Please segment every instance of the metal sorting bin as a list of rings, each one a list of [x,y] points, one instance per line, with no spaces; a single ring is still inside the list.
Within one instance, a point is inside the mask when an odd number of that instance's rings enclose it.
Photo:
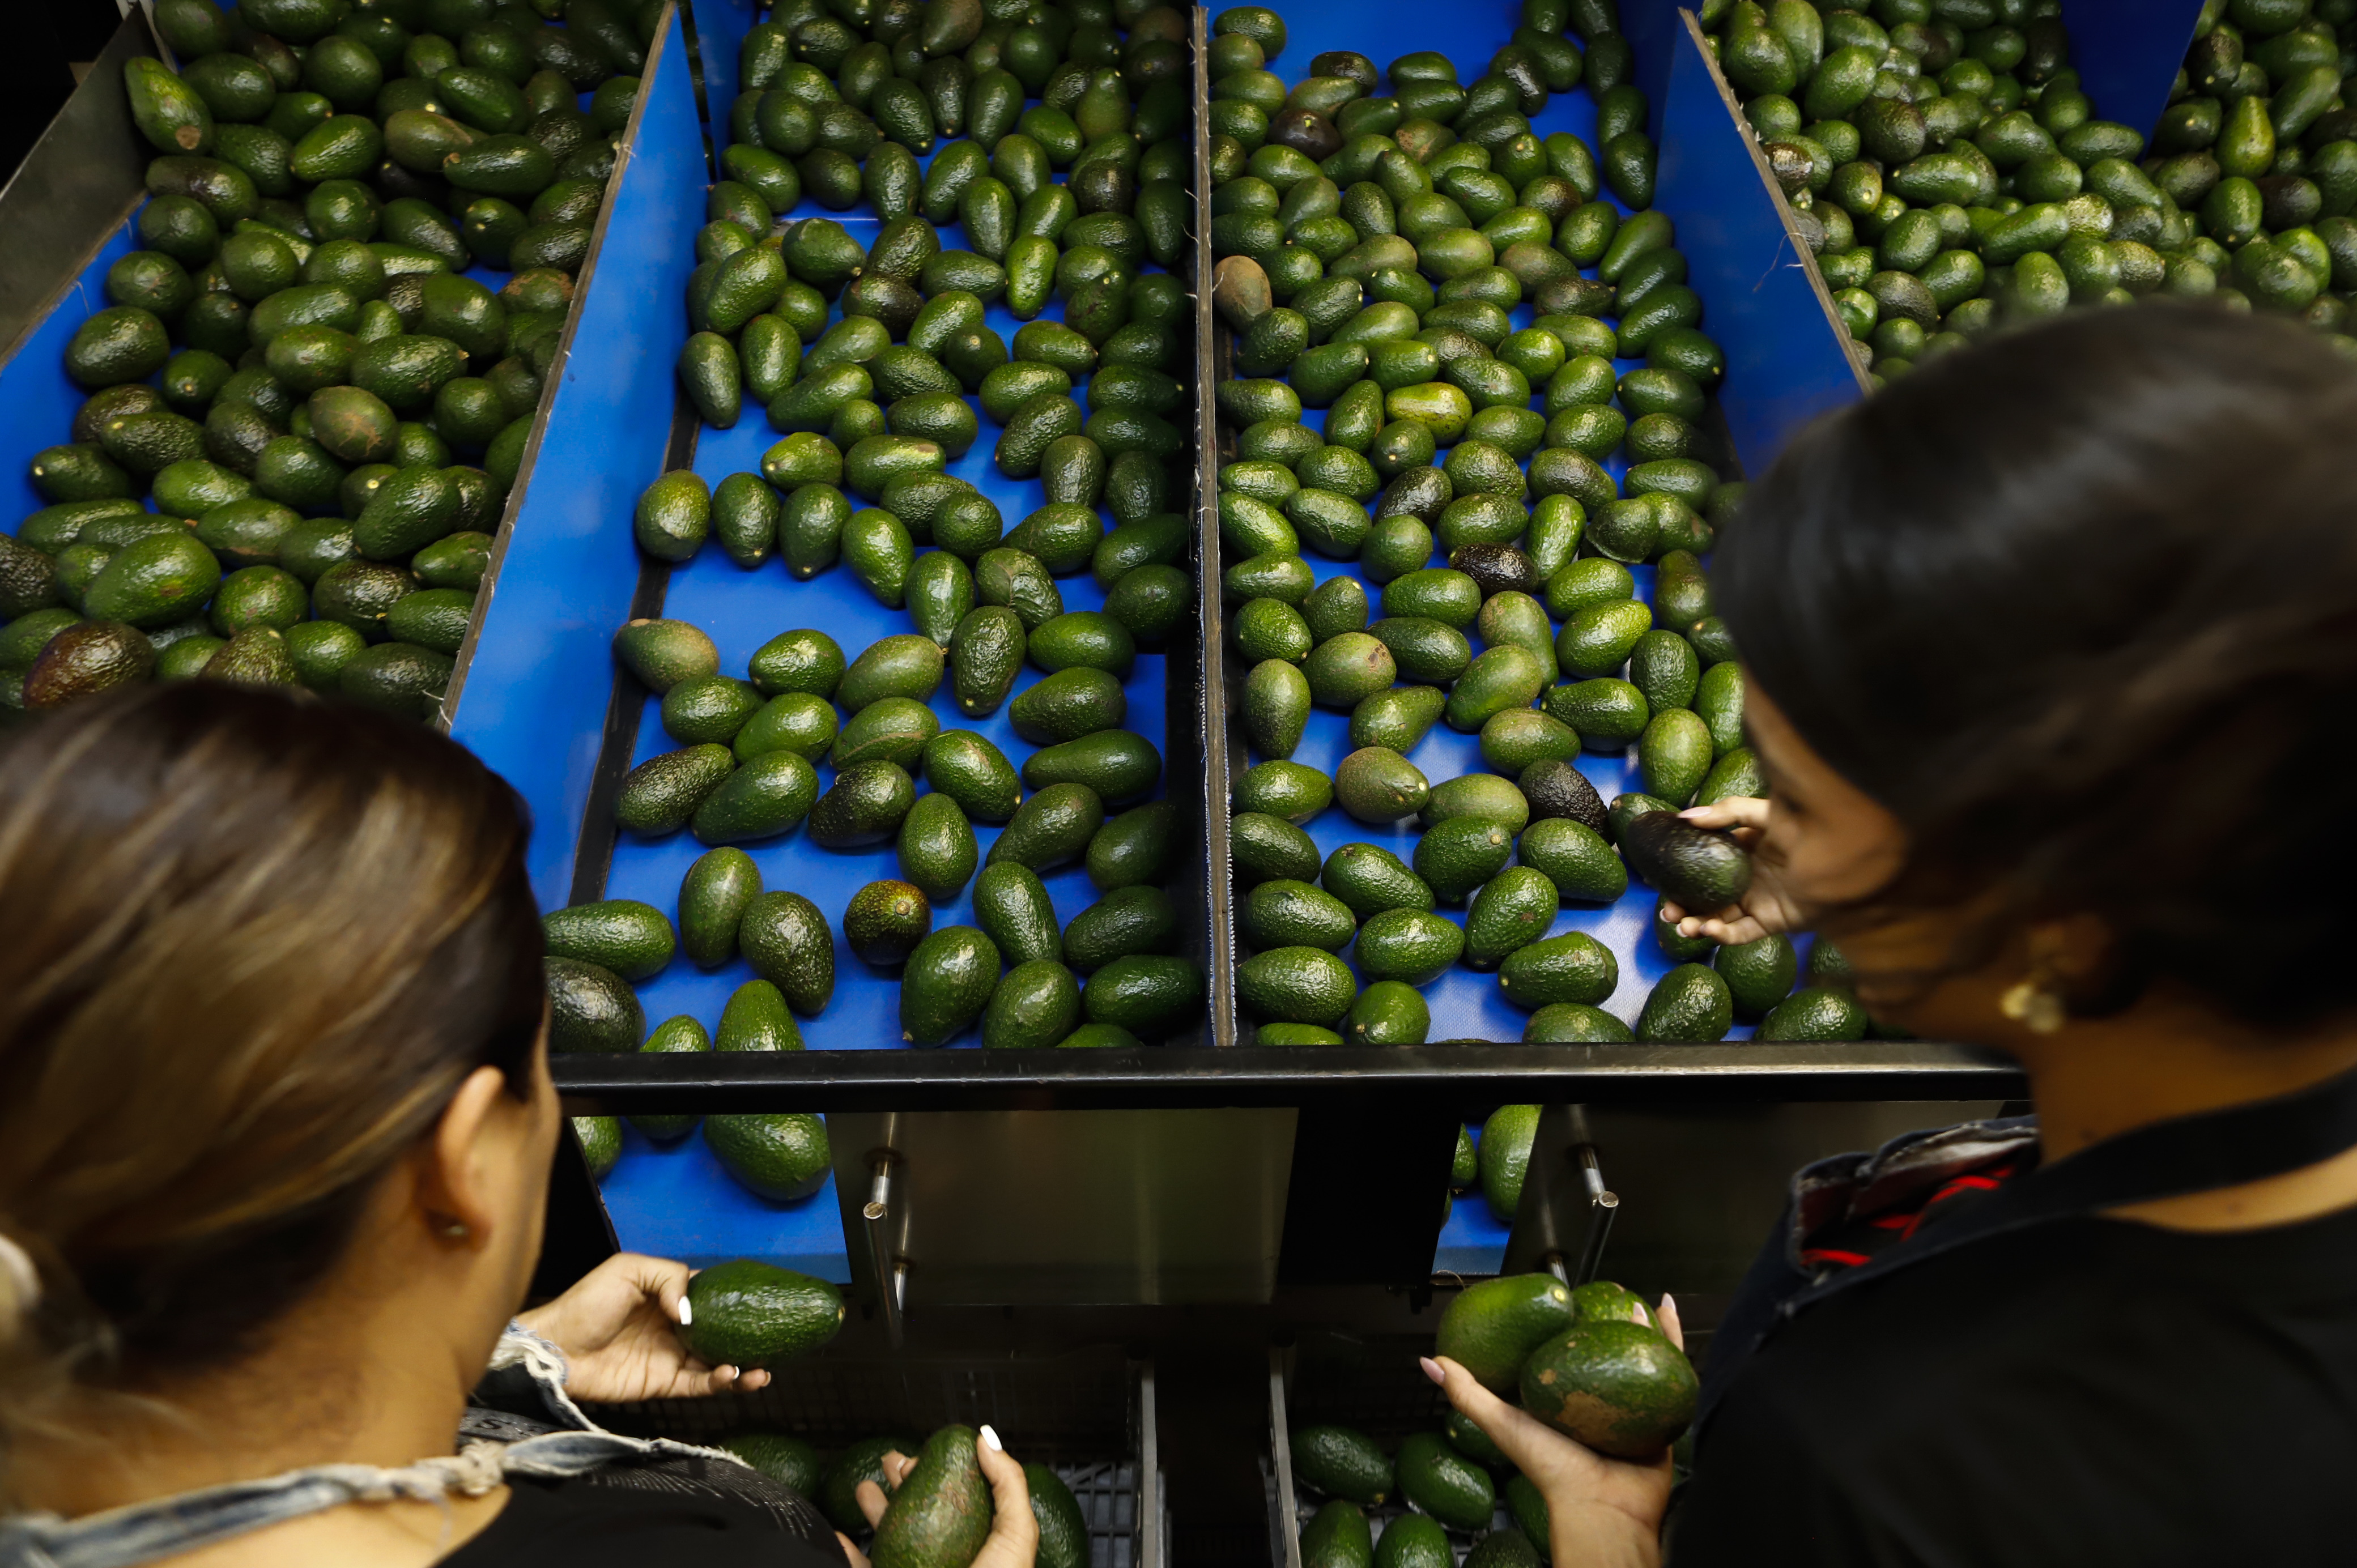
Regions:
[[[691,1401],[651,1401],[597,1408],[597,1418],[616,1430],[706,1444],[740,1431],[785,1432],[830,1450],[884,1433],[920,1438],[947,1423],[992,1424],[1010,1453],[1024,1462],[1046,1464],[1071,1488],[1090,1528],[1092,1568],[1163,1568],[1168,1562],[1167,1517],[1157,1440],[1154,1364],[1128,1358],[1117,1348],[1098,1348],[1055,1355],[991,1356],[847,1346],[838,1343],[774,1371],[770,1385],[756,1392]]]
[[[1303,1425],[1332,1423],[1361,1430],[1389,1449],[1413,1432],[1438,1432],[1448,1407],[1444,1395],[1424,1377],[1416,1362],[1432,1349],[1429,1336],[1384,1336],[1362,1338],[1319,1333],[1302,1336],[1293,1348],[1270,1351],[1268,1380],[1268,1445],[1261,1462],[1269,1510],[1270,1562],[1274,1568],[1301,1568],[1300,1536],[1327,1498],[1296,1480],[1290,1456],[1291,1434]],[[1395,1494],[1377,1507],[1364,1509],[1378,1541],[1388,1524],[1411,1510]],[[1462,1563],[1475,1541],[1452,1530],[1449,1542],[1456,1561]],[[1512,1524],[1501,1495],[1491,1528]]]
[[[70,438],[66,426],[84,395],[64,372],[63,351],[78,328],[108,304],[104,274],[116,261],[140,247],[135,220],[146,200],[142,172],[154,152],[132,127],[121,72],[126,59],[159,54],[142,11],[135,7],[59,117],[0,197],[0,220],[9,242],[0,265],[0,332],[12,339],[0,361],[0,509],[8,527],[43,503],[29,479],[29,462],[37,452]],[[522,469],[506,502],[468,638],[457,654],[440,723],[452,725],[519,529],[550,528],[551,497],[532,502],[532,481],[545,450],[555,465],[578,463],[576,431],[583,421],[581,382],[636,373],[626,355],[609,355],[605,325],[632,289],[629,277],[640,263],[639,237],[625,196],[646,145],[656,140],[666,116],[652,88],[667,81],[675,84],[691,134],[694,131],[683,22],[674,5],[650,49],[640,92],[580,272],[558,355],[549,370]],[[511,580],[509,619],[547,612]],[[511,274],[477,265],[465,274],[496,290]],[[477,748],[539,805],[516,774],[477,744]],[[597,306],[599,279],[619,274]]]
[[[1728,367],[1716,399],[1734,456],[1746,467],[1763,463],[1805,419],[1859,394],[1864,387],[1823,287],[1788,225],[1783,206],[1723,83],[1689,25],[1663,42],[1676,50],[1662,110],[1656,208],[1673,218],[1705,306],[1704,328],[1722,342]],[[1448,15],[1447,27],[1410,0],[1392,0],[1344,13],[1323,8],[1289,18],[1289,39],[1277,65],[1297,77],[1318,51],[1378,43],[1390,54],[1432,47],[1449,56],[1469,81],[1507,40],[1516,17],[1508,5]],[[1198,535],[1205,564],[1205,646],[1222,650],[1222,678],[1213,689],[1219,763],[1231,782],[1260,758],[1250,750],[1238,716],[1247,661],[1228,644],[1216,587],[1225,564],[1216,510],[1217,465],[1234,452],[1234,431],[1215,417],[1206,433],[1204,499]],[[1649,938],[1654,894],[1635,883],[1612,905],[1560,911],[1549,935],[1584,929],[1614,952],[1622,972],[1607,1007],[1632,1024],[1653,983],[1674,965]],[[1435,1040],[1503,1041],[1519,1039],[1527,1015],[1506,1001],[1494,978],[1458,966],[1424,988]],[[1351,842],[1372,843],[1409,859],[1418,832],[1413,822],[1383,826],[1360,822],[1332,807],[1306,826],[1322,854]],[[1477,738],[1437,725],[1408,757],[1435,783],[1485,768]],[[1235,947],[1227,800],[1217,792],[1207,807],[1214,903],[1231,959]],[[1314,709],[1295,758],[1330,774],[1350,748],[1348,714]],[[1568,131],[1594,143],[1597,104],[1585,88],[1555,96],[1532,123],[1534,134]],[[1210,389],[1232,375],[1232,337],[1205,297],[1199,301],[1201,384]],[[1589,751],[1577,764],[1604,799],[1641,787],[1631,756]],[[1222,1044],[1248,1038],[1251,1023],[1238,1013],[1229,962],[1214,964],[1212,1030]],[[1351,563],[1310,556],[1317,579],[1358,575],[1375,603],[1382,594]],[[1652,568],[1634,566],[1640,597],[1651,603]],[[1209,231],[1211,191],[1199,192],[1198,222]],[[1528,302],[1512,313],[1518,328],[1533,319]],[[1605,465],[1618,480],[1628,466],[1617,454]],[[1302,422],[1321,427],[1324,411],[1308,409]],[[1641,360],[1620,360],[1617,371],[1639,368]],[[1437,911],[1461,924],[1462,909]]]

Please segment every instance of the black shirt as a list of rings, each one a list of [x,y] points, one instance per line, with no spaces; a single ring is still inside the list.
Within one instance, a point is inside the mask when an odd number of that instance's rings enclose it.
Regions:
[[[1782,1564],[2018,1564],[2034,1568],[2349,1563],[2357,1548],[2357,1209],[2295,1225],[2236,1233],[2188,1233],[2079,1215],[1983,1237],[1824,1294],[1751,1346],[1724,1345],[1736,1366],[1697,1434],[1694,1477],[1681,1496],[1669,1535],[1671,1568]]]
[[[616,1485],[616,1472],[600,1472],[558,1482],[511,1477],[509,1501],[490,1525],[443,1560],[444,1568],[845,1568],[845,1559],[831,1531],[819,1539],[759,1500],[728,1496],[711,1487]]]

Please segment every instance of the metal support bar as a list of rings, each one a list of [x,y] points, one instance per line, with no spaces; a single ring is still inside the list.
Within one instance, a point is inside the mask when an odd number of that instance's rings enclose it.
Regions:
[[[906,1214],[896,1216],[892,1208],[895,1193],[894,1168],[902,1157],[889,1147],[872,1150],[867,1157],[872,1175],[867,1199],[862,1210],[877,1301],[891,1348],[898,1351],[904,1344],[909,1260],[900,1253],[901,1239],[906,1230]]]
[[[1271,1451],[1276,1477],[1276,1497],[1280,1516],[1275,1530],[1285,1556],[1276,1568],[1302,1568],[1298,1530],[1293,1512],[1296,1487],[1291,1468],[1289,1423],[1285,1394],[1285,1351],[1272,1347],[1268,1353],[1268,1370]]]
[[[1727,1104],[1731,1102],[2004,1101],[2027,1094],[2018,1066],[1998,1053],[1966,1046],[1873,1040],[1839,1044],[1496,1045],[1300,1049],[1251,1047],[1096,1051],[874,1050],[555,1056],[553,1073],[573,1113],[697,1113],[716,1109],[819,1112],[1001,1109],[1135,1109],[1409,1104],[1476,1120],[1501,1103]]]

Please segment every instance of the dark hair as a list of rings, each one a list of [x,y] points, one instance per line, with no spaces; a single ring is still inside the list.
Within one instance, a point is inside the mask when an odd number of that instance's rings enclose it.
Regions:
[[[0,742],[0,1232],[24,1247],[40,1268],[39,1306],[28,1314],[0,1270],[0,1437],[56,1424],[74,1390],[138,1386],[245,1354],[269,1320],[338,1261],[374,1181],[433,1125],[468,1071],[492,1065],[525,1097],[544,1009],[541,926],[522,863],[527,821],[514,792],[464,749],[427,730],[341,704],[200,681],[113,693],[38,718]]]
[[[1800,435],[1748,498],[1712,568],[1716,596],[1752,675],[1820,757],[1901,819],[1913,843],[1908,865],[1877,907],[1928,907],[1996,889],[2001,907],[1957,963],[1985,962],[2003,930],[2027,917],[2093,913],[2115,935],[2111,977],[2081,1010],[2123,1005],[2158,973],[2198,989],[2228,1013],[2266,1027],[2300,1026],[2351,1007],[2343,934],[2322,913],[2357,883],[2350,816],[2357,811],[2357,368],[2299,327],[2204,307],[2154,305],[2083,313],[1937,360]]]

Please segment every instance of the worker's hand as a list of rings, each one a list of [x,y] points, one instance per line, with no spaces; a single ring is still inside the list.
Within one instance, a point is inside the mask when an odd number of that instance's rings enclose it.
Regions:
[[[1680,819],[1704,830],[1731,830],[1735,842],[1753,855],[1752,883],[1740,903],[1712,911],[1688,911],[1673,901],[1664,900],[1663,914],[1677,922],[1678,934],[1685,938],[1705,937],[1730,946],[1772,934],[1807,929],[1808,918],[1783,877],[1781,857],[1764,840],[1771,809],[1766,800],[1737,797],[1681,811]]]
[[[1452,1359],[1423,1359],[1424,1372],[1441,1386],[1457,1410],[1474,1423],[1539,1489],[1547,1505],[1553,1562],[1587,1568],[1652,1568],[1661,1559],[1660,1532],[1672,1485],[1672,1461],[1667,1452],[1648,1464],[1605,1457],[1497,1397]],[[1682,1332],[1673,1303],[1665,1295],[1658,1311],[1664,1334],[1683,1348]]]
[[[751,1391],[770,1382],[768,1371],[709,1366],[686,1353],[676,1330],[683,1318],[690,1270],[681,1262],[624,1252],[607,1259],[558,1298],[535,1310],[518,1315],[518,1321],[564,1350],[569,1365],[566,1391],[574,1399],[603,1402],[701,1396],[727,1391]]]
[[[971,1568],[1034,1568],[1039,1537],[1022,1466],[1004,1452],[994,1430],[985,1424],[976,1438],[977,1464],[994,1493],[994,1526]],[[884,1489],[872,1481],[862,1481],[856,1490],[856,1501],[872,1527],[880,1523],[888,1503]],[[885,1455],[881,1466],[895,1491],[915,1467],[916,1460],[894,1451]],[[868,1568],[867,1560],[841,1536],[853,1568]]]

